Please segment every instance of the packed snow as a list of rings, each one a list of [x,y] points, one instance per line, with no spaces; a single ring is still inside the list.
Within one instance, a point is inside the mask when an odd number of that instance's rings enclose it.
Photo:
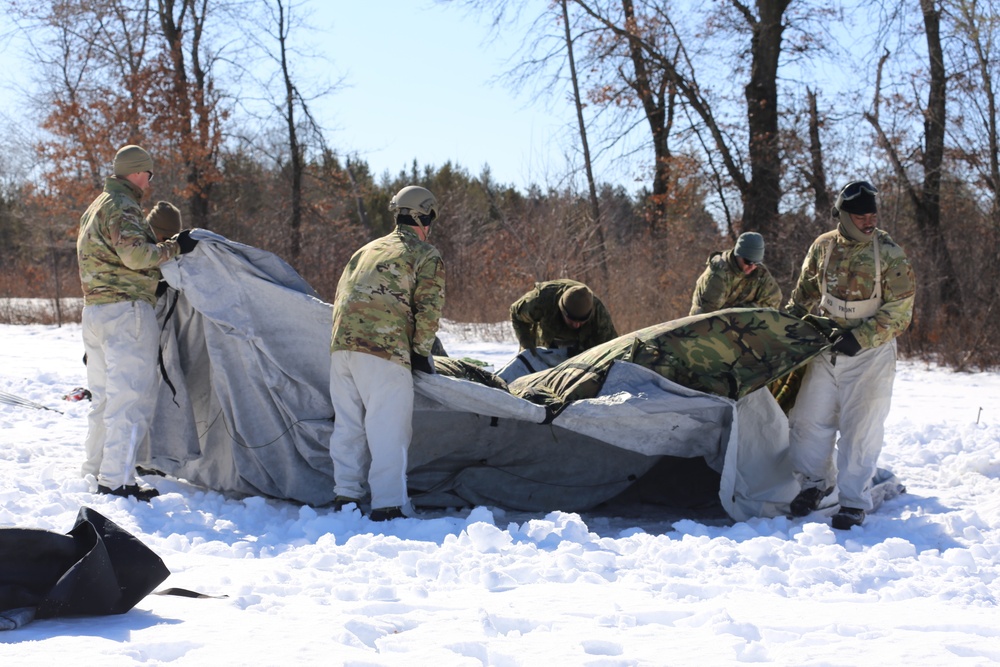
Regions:
[[[133,534],[162,558],[172,575],[160,586],[185,588],[217,597],[202,599],[149,595],[126,615],[38,620],[0,635],[0,664],[201,665],[726,665],[743,662],[788,665],[982,665],[1000,661],[1000,373],[962,373],[911,361],[900,361],[880,465],[894,471],[908,489],[849,532],[832,530],[827,510],[796,521],[783,517],[735,523],[716,512],[687,513],[647,506],[641,514],[617,515],[611,512],[524,514],[487,507],[423,513],[421,517],[374,524],[356,511],[338,512],[258,497],[235,499],[170,478],[146,477],[163,494],[149,503],[93,494],[96,483],[79,476],[89,403],[62,397],[86,382],[80,326],[0,325],[0,392],[40,406],[0,404],[0,526],[69,532],[82,505],[93,508]],[[447,324],[440,336],[450,354],[502,365],[517,349],[511,341],[488,334],[488,328]]]

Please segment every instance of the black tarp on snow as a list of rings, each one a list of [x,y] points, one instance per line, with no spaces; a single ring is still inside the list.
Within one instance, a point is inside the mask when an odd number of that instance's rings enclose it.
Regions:
[[[32,529],[0,528],[0,631],[16,628],[35,618],[123,614],[129,610],[169,576],[169,571],[158,556],[133,536],[93,509],[81,507],[75,525],[68,534]]]

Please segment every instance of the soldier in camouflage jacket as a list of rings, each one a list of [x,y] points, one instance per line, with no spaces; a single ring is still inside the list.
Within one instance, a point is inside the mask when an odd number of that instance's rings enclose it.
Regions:
[[[537,347],[552,348],[569,348],[571,356],[618,337],[609,312],[599,298],[584,284],[570,279],[559,279],[540,283],[510,306],[511,323],[521,349],[534,351]]]
[[[156,495],[156,489],[140,488],[134,473],[137,450],[148,432],[155,403],[159,333],[154,308],[161,264],[192,248],[196,241],[176,238],[159,242],[139,205],[152,177],[152,159],[140,146],[128,145],[119,150],[114,161],[114,176],[106,179],[104,189],[81,217],[77,250],[84,304],[82,327],[87,362],[88,382],[93,402],[89,417],[83,474],[96,476],[99,492],[148,499]]]
[[[728,308],[768,308],[779,309],[782,304],[782,295],[780,287],[763,262],[764,242],[760,234],[748,232],[741,235],[732,250],[712,253],[706,263],[706,268],[698,280],[692,296],[692,303],[689,315],[708,313]]]
[[[336,508],[363,499],[365,480],[371,494],[372,520],[384,520],[402,516],[410,511],[406,485],[406,459],[412,433],[413,382],[411,370],[433,373],[431,353],[445,301],[445,268],[439,251],[426,241],[438,210],[435,198],[426,188],[410,185],[399,192],[390,202],[397,224],[395,230],[358,250],[346,265],[337,288],[333,311],[330,388],[335,414],[335,425],[330,444],[335,480]]]
[[[877,189],[862,180],[849,183],[839,194],[834,212],[838,228],[817,238],[807,253],[799,279],[787,305],[788,313],[802,317],[816,310],[833,328],[832,347],[810,362],[789,418],[792,463],[803,489],[790,506],[793,514],[802,516],[817,508],[825,496],[838,489],[840,508],[833,518],[833,527],[844,529],[861,524],[873,505],[870,488],[883,442],[884,422],[889,410],[895,372],[896,338],[909,326],[913,311],[916,279],[905,253],[884,230],[877,229]],[[836,448],[836,466],[832,457]]]

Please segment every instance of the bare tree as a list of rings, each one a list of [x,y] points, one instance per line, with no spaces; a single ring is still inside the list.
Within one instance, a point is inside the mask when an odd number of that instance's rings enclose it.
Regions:
[[[322,85],[314,91],[303,92],[296,74],[297,64],[320,57],[295,46],[302,43],[301,35],[309,30],[306,20],[307,14],[302,13],[303,3],[292,0],[259,0],[254,4],[258,11],[241,18],[255,53],[264,60],[249,59],[254,67],[247,67],[245,72],[253,82],[251,92],[244,95],[243,109],[254,121],[256,135],[247,134],[243,139],[252,144],[270,141],[268,128],[279,126],[286,139],[271,155],[288,182],[288,209],[274,212],[287,224],[288,259],[295,265],[300,258],[303,246],[303,229],[309,210],[305,193],[310,172],[310,148],[314,149],[315,163],[322,179],[334,165],[339,169],[334,152],[327,144],[322,127],[310,110],[311,101],[336,91],[341,81]],[[361,221],[365,225],[367,217],[362,208]],[[347,179],[351,179],[349,159]]]
[[[806,180],[814,194],[814,202],[816,218],[827,218],[832,210],[830,193],[828,189],[820,130],[822,123],[818,109],[816,92],[807,88],[810,168],[804,175]]]
[[[949,127],[950,143],[958,160],[970,169],[972,182],[983,190],[988,200],[992,230],[993,256],[1000,255],[1000,131],[998,125],[997,77],[1000,73],[1000,57],[996,51],[1000,37],[1000,4],[995,0],[952,0],[942,4],[948,19],[948,32],[957,39],[949,40],[955,85],[951,97],[957,109],[956,122]]]
[[[217,165],[218,151],[222,142],[220,98],[216,90],[212,70],[214,60],[204,45],[209,14],[209,0],[157,0],[158,15],[161,32],[168,46],[170,103],[158,119],[157,131],[166,130],[175,137],[175,145],[186,171],[186,193],[194,227],[210,227],[210,199],[212,187],[221,178]]]
[[[744,166],[740,148],[735,144],[719,119],[718,111],[706,92],[711,89],[700,83],[695,63],[665,3],[649,3],[649,18],[641,18],[635,14],[633,0],[621,0],[622,14],[616,18],[600,0],[575,0],[577,4],[596,21],[617,36],[628,40],[633,52],[638,52],[665,74],[667,82],[672,85],[701,124],[696,131],[709,137],[705,148],[716,152],[723,165],[725,175],[740,194],[743,211],[740,230],[757,230],[767,233],[776,225],[780,198],[781,158],[779,147],[779,117],[777,99],[777,74],[785,25],[783,18],[790,0],[757,0],[754,9],[738,0],[729,0],[729,5],[739,16],[742,28],[750,36],[749,57],[749,79],[744,87],[748,144],[746,150],[749,174]],[[652,38],[649,24],[660,26],[671,34],[676,51],[664,52]]]
[[[586,125],[583,113],[584,106],[582,101],[573,48],[573,39],[571,31],[567,0],[560,0],[564,27],[568,66],[571,80],[578,125],[578,129],[583,155],[586,177],[588,185],[592,227],[597,240],[596,254],[604,283],[606,284],[609,278],[605,239],[596,184],[594,176]]]
[[[927,82],[927,99],[922,109],[923,123],[923,142],[917,159],[922,169],[923,183],[913,183],[898,145],[889,136],[882,124],[879,113],[881,92],[882,71],[890,56],[887,50],[880,59],[874,100],[871,110],[865,112],[864,117],[875,129],[882,147],[887,153],[898,181],[914,209],[916,226],[930,251],[936,276],[936,301],[952,316],[962,311],[963,296],[952,259],[941,225],[941,189],[945,142],[947,77],[940,32],[941,12],[934,0],[920,0],[920,5],[928,57]]]

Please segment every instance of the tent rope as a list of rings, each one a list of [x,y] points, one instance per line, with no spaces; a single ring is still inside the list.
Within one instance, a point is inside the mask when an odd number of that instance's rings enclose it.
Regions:
[[[47,410],[55,412],[59,414],[65,414],[60,411],[17,396],[6,392],[0,391],[0,403],[22,407]]]

